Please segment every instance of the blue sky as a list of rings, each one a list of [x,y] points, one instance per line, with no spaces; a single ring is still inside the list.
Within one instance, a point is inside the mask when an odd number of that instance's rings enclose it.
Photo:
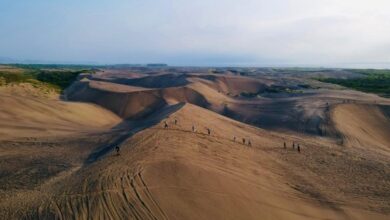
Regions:
[[[93,0],[0,0],[0,57],[7,57],[20,60],[30,60],[69,63],[138,63],[163,62],[174,65],[258,66],[335,66],[368,65],[373,66],[390,65],[390,0],[275,0],[271,1],[261,0],[200,0],[196,1],[174,0]]]

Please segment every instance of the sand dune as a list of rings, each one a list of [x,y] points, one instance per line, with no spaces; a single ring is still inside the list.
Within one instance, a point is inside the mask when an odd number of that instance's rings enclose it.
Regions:
[[[154,89],[144,90],[139,90],[128,92],[122,92],[110,90],[105,87],[101,86],[98,87],[94,86],[93,82],[80,82],[73,86],[72,90],[69,90],[66,97],[70,100],[88,102],[94,103],[108,109],[125,119],[139,118],[144,117],[165,106],[169,103],[173,104],[181,102],[187,102],[196,104],[200,106],[207,106],[208,102],[202,95],[190,88],[184,87],[176,87],[159,90]]]
[[[124,77],[115,79],[115,83],[111,81],[95,81],[93,76],[89,81],[75,83],[68,91],[68,99],[76,101],[91,102],[102,106],[125,118],[136,118],[143,117],[164,106],[180,102],[185,102],[204,107],[234,119],[263,128],[281,131],[300,132],[323,136],[334,136],[334,127],[329,126],[329,116],[328,112],[331,106],[349,101],[353,102],[370,103],[376,102],[389,105],[390,101],[377,96],[359,92],[338,90],[320,89],[303,92],[283,92],[277,93],[280,97],[270,98],[266,91],[274,85],[283,88],[284,78],[280,81],[273,79],[257,79],[248,77],[206,74],[159,74],[145,77],[125,79]],[[260,94],[255,98],[244,98],[239,96],[242,92]],[[156,86],[160,81],[166,83]]]
[[[364,148],[377,151],[388,156],[390,155],[390,137],[389,133],[390,127],[390,120],[384,111],[386,111],[385,107],[370,105],[362,105],[346,104],[337,106],[332,112],[333,120],[336,127],[341,134],[346,146]]]
[[[256,79],[247,77],[189,73],[183,74],[171,73],[155,74],[121,73],[109,71],[83,77],[66,90],[65,98],[79,103],[1,91],[0,127],[0,219],[389,219],[390,203],[389,118],[389,101],[376,96],[345,90],[320,89],[294,93],[284,93],[276,98],[260,93],[270,86],[281,82],[274,79]],[[241,91],[261,94],[253,98],[240,97]],[[291,146],[293,142],[300,145],[301,152]],[[114,151],[117,145],[121,148],[119,157]],[[211,135],[207,135],[207,128],[211,129]]]
[[[71,88],[67,89],[67,98],[70,100],[88,102],[92,102],[112,111],[124,118],[134,118],[143,117],[151,113],[153,109],[160,108],[168,104],[172,104],[180,102],[185,102],[212,109],[216,111],[222,111],[225,103],[234,101],[230,96],[239,94],[239,91],[256,92],[265,85],[258,80],[244,77],[228,76],[230,77],[212,75],[176,74],[163,74],[159,75],[128,79],[124,78],[118,78],[113,80],[103,81],[99,77],[98,81],[93,77],[89,80],[77,82]],[[126,106],[131,106],[131,111],[127,110]]]
[[[326,196],[312,195],[297,190],[292,186],[294,182],[284,176],[293,171],[281,165],[280,155],[266,152],[281,149],[282,137],[226,118],[198,107],[187,105],[167,118],[170,128],[163,129],[163,122],[137,134],[123,143],[121,155],[108,154],[96,162],[84,167],[69,177],[65,184],[58,183],[55,194],[48,203],[43,204],[38,215],[45,218],[57,217],[66,219],[73,217],[80,219],[130,218],[143,219],[256,219],[260,217],[266,219],[365,219],[369,218],[386,219],[386,215],[376,213],[349,205],[348,200],[331,204]],[[253,144],[252,148],[232,140],[232,136],[250,138]],[[204,127],[211,127],[212,135],[208,136]],[[195,122],[197,133],[191,133],[191,127]],[[305,184],[314,184],[317,180],[313,179]],[[178,120],[178,125],[173,125],[174,118]],[[296,157],[300,156],[295,151]]]
[[[82,130],[104,129],[111,128],[120,122],[120,118],[109,111],[98,106],[84,103],[77,103],[63,102],[59,100],[43,98],[31,96],[27,96],[14,95],[14,93],[0,93],[0,121],[0,138],[40,136],[48,136],[63,133],[63,134],[84,131]]]
[[[265,89],[268,85],[272,84],[272,80],[263,79],[261,80],[252,78],[236,76],[216,75],[206,75],[192,75],[190,79],[191,82],[202,82],[206,84],[219,92],[224,94],[228,94],[233,96],[238,95],[242,92],[256,93]]]

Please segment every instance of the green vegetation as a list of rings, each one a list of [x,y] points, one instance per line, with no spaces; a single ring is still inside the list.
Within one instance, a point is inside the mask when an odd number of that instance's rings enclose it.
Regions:
[[[17,83],[28,82],[30,79],[34,79],[33,78],[30,74],[24,73],[20,74],[22,73],[3,72],[0,72],[0,79],[1,77],[4,82],[5,80],[5,84],[13,83]]]
[[[24,83],[30,83],[35,87],[44,86],[55,89],[56,91],[61,92],[73,82],[77,79],[78,75],[82,73],[90,73],[94,71],[90,69],[78,69],[84,66],[65,66],[66,68],[64,70],[64,66],[52,65],[11,65],[16,68],[23,69],[19,72],[14,72],[0,69],[0,86],[2,85]]]
[[[25,69],[32,70],[53,69],[58,70],[71,70],[75,71],[80,70],[91,69],[98,66],[82,65],[74,65],[56,64],[13,64],[9,66]]]
[[[324,78],[316,79],[322,82],[331,83],[340,85],[357,90],[365,92],[374,93],[386,97],[390,97],[390,70],[381,70],[364,69],[360,70],[348,70],[355,73],[363,74],[363,77],[346,79],[334,78]]]
[[[303,93],[303,89],[308,89],[312,88],[311,86],[306,84],[301,84],[303,85],[298,85],[298,87],[287,87],[283,86],[273,85],[257,92],[241,92],[240,95],[241,97],[250,98],[259,97],[263,95],[265,93],[281,93],[296,94]]]
[[[76,80],[79,74],[84,72],[85,71],[65,72],[55,72],[49,71],[51,72],[42,71],[36,75],[36,79],[42,82],[44,82],[59,88],[60,90],[64,90],[67,87],[74,81]]]
[[[246,92],[241,92],[240,95],[242,97],[248,98],[252,98],[256,97],[260,95],[260,92],[256,93]]]

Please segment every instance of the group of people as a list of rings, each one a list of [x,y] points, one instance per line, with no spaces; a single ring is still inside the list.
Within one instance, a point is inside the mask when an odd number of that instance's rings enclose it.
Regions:
[[[169,127],[167,121],[164,121],[164,128],[168,128]],[[174,124],[177,125],[178,121],[177,119],[174,119]]]
[[[252,146],[251,140],[249,139],[242,138],[242,143],[245,145]],[[210,136],[212,131],[211,130],[210,128],[206,127],[207,134]],[[197,130],[195,126],[196,125],[192,125],[192,132],[197,132]],[[169,127],[167,121],[164,121],[164,128],[168,128]],[[174,119],[174,124],[177,125],[178,121],[177,119]],[[236,142],[236,136],[234,136],[233,139],[234,142]]]
[[[299,153],[301,152],[301,148],[299,143],[296,144],[294,141],[292,144],[292,149],[295,150],[295,147]],[[252,146],[251,140],[250,139],[242,138],[242,144],[250,146]],[[115,147],[116,152],[119,157],[120,153],[120,147],[119,145]],[[207,127],[206,128],[207,133],[210,137],[211,133],[211,129]],[[164,128],[168,128],[169,127],[167,121],[164,121]],[[192,125],[192,132],[196,132],[197,131],[195,125]],[[176,125],[178,124],[178,120],[176,119],[174,119],[174,124]],[[236,136],[233,136],[233,141],[236,142],[237,140]],[[284,144],[284,149],[287,149],[287,146],[285,141]]]
[[[211,129],[207,127],[206,128],[207,133],[210,137],[211,133]],[[197,131],[195,125],[192,125],[192,132],[196,132]]]
[[[251,140],[249,139],[242,138],[242,142],[245,146],[246,143],[248,146],[252,146]],[[236,142],[236,138],[237,140],[236,136],[233,136],[233,141]]]
[[[242,144],[250,146],[252,146],[251,140],[249,139],[242,138]],[[119,145],[115,147],[116,154],[119,156],[120,154],[120,147]],[[164,121],[164,126],[163,124],[164,129],[170,128],[167,121]],[[209,135],[210,136],[212,131],[211,130],[210,128],[206,127],[205,130],[206,128],[207,135]],[[195,125],[192,125],[192,132],[196,133],[195,132],[197,131]],[[174,119],[174,125],[176,125],[178,124],[178,120],[176,119]],[[233,139],[234,142],[236,142],[236,136],[234,136]],[[298,147],[299,149],[299,144]]]
[[[206,131],[209,136],[211,135],[211,129],[207,127],[206,126]],[[169,126],[167,122],[168,121],[164,121],[164,128],[168,128]],[[195,125],[192,125],[192,132],[196,132],[197,131]],[[176,119],[174,119],[174,125],[177,125],[178,124],[178,120]]]
[[[295,150],[295,147],[299,153],[301,152],[301,148],[299,143],[297,144],[296,145],[294,141],[292,144],[292,149]],[[286,142],[284,142],[284,149],[287,149]]]

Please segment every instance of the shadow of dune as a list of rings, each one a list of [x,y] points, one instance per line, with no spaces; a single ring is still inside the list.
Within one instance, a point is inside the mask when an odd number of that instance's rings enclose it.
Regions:
[[[108,79],[96,77],[89,77],[90,80],[107,82],[119,84],[123,85],[127,85],[140,87],[147,88],[165,88],[183,86],[187,85],[189,82],[187,79],[188,75],[186,74],[172,73],[167,73],[169,74],[164,74],[156,76],[152,75],[153,76],[148,76],[137,78],[122,78],[124,77],[112,78]]]
[[[72,86],[67,92],[66,96],[69,101],[86,102],[92,103],[96,104],[113,112],[119,116],[124,119],[132,119],[137,118],[144,117],[152,113],[156,109],[163,108],[167,104],[164,99],[161,98],[159,91],[155,90],[144,91],[140,91],[125,93],[114,92],[91,87],[88,82],[75,82]]]

